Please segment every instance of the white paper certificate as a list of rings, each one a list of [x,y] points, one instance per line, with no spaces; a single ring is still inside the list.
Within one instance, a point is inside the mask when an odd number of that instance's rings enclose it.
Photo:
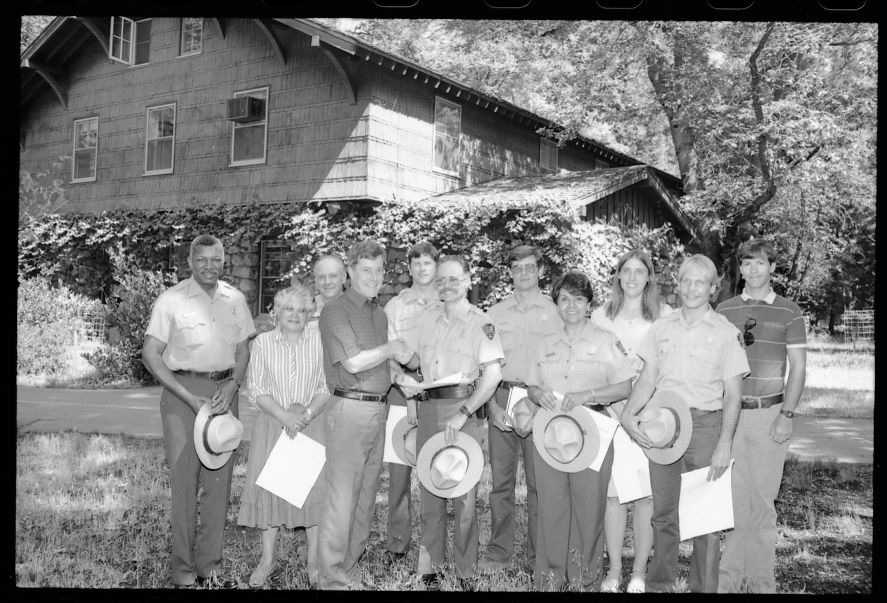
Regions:
[[[618,428],[614,436],[614,458],[612,472],[614,484],[620,503],[625,503],[652,495],[649,470],[649,461],[642,448],[632,441],[624,429]]]
[[[301,508],[320,474],[325,462],[325,446],[299,432],[294,439],[290,439],[282,429],[280,435],[255,484],[298,507]]]
[[[410,466],[401,459],[394,450],[393,446],[392,437],[394,428],[401,418],[407,416],[407,408],[404,406],[399,406],[389,405],[389,411],[385,429],[385,441],[383,451],[383,462],[395,463]]]
[[[679,528],[681,541],[702,535],[734,528],[732,492],[732,473],[733,459],[730,466],[718,480],[706,481],[709,466],[681,474],[681,486],[679,502]]]
[[[514,406],[516,402],[527,396],[527,390],[524,388],[516,387],[512,387],[509,392],[506,409],[505,420],[505,424],[510,427],[513,427],[512,419],[513,415],[512,414]]]
[[[619,423],[610,417],[582,406],[582,408],[590,414],[595,422],[598,429],[599,437],[599,445],[596,457],[588,467],[595,471],[599,471],[615,433]]]
[[[419,382],[409,375],[404,374],[400,374],[395,377],[395,382],[413,389],[425,390],[443,386],[458,385],[463,382],[463,377],[462,373],[455,373],[430,382]]]

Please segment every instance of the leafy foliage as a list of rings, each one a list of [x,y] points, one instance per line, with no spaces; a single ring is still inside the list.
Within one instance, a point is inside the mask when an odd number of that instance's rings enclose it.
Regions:
[[[17,375],[54,375],[63,373],[70,359],[70,352],[75,340],[75,332],[82,315],[94,311],[102,311],[101,303],[75,293],[66,287],[53,288],[46,279],[38,278],[19,280],[17,295]]]
[[[794,296],[812,315],[833,320],[847,307],[870,307],[873,302],[877,72],[878,25],[870,23],[566,21],[365,20],[354,32],[380,47],[401,54],[481,90],[537,112],[564,126],[551,134],[564,141],[579,133],[681,176],[686,194],[680,203],[704,234],[694,245],[714,259],[725,276],[722,295],[732,295],[741,284],[733,257],[740,242],[756,235],[773,239],[779,258],[776,289]]]

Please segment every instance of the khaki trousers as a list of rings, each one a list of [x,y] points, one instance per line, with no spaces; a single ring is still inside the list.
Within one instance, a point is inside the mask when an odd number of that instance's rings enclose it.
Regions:
[[[197,577],[207,578],[222,562],[224,530],[229,498],[234,455],[219,469],[211,470],[204,467],[197,456],[193,436],[195,413],[187,404],[170,391],[164,388],[159,402],[164,438],[164,448],[169,471],[171,498],[170,510],[171,524],[171,554],[170,561],[172,582],[177,585],[191,585]],[[179,382],[190,392],[199,396],[211,397],[216,391],[216,382],[200,377],[177,375]],[[235,395],[231,410],[237,417],[239,396]],[[198,505],[200,521],[198,526]]]
[[[388,519],[386,541],[387,549],[395,553],[403,553],[408,551],[411,538],[411,518],[412,514],[411,483],[412,467],[396,463],[388,463],[389,475],[388,504]],[[396,387],[392,387],[389,393],[389,402],[391,406],[406,406],[406,402],[400,391]]]
[[[522,457],[526,484],[527,530],[526,560],[530,568],[535,567],[538,512],[536,485],[536,476],[534,468],[534,446],[532,432],[525,438],[521,438],[514,431],[504,432],[490,426],[488,435],[492,485],[489,497],[491,517],[491,536],[486,551],[486,557],[494,561],[509,563],[514,552],[515,532],[515,489],[517,481],[518,457]],[[495,402],[503,409],[507,408],[508,389],[496,388]]]
[[[652,523],[654,532],[653,557],[648,568],[646,582],[647,592],[671,592],[675,590],[678,566],[679,533],[678,508],[682,473],[709,466],[721,429],[722,411],[701,411],[691,408],[693,431],[687,450],[681,458],[669,465],[661,465],[653,462],[649,463],[653,501]],[[719,533],[712,533],[693,538],[693,551],[690,564],[689,591],[712,593],[718,591]]]
[[[569,582],[577,581],[582,591],[598,591],[601,582],[604,546],[604,518],[606,507],[606,495],[612,467],[613,447],[611,442],[599,472],[588,469],[573,473],[568,473],[552,468],[534,449],[534,463],[538,501],[537,553],[534,577],[535,587],[540,590],[561,589]]]
[[[420,484],[421,497],[420,548],[418,563],[418,574],[432,573],[446,562],[447,529],[447,499],[434,495]],[[476,513],[476,500],[477,486],[465,495],[452,499],[454,520],[453,535],[453,545],[454,559],[457,576],[461,578],[474,577],[478,555],[478,533]],[[456,415],[465,399],[440,399],[420,402],[418,408],[417,449],[421,448],[430,437],[444,429],[446,421]],[[469,417],[462,430],[481,442],[487,421]]]
[[[731,593],[743,592],[762,593],[776,593],[775,554],[777,534],[777,516],[774,503],[778,494],[790,440],[778,445],[770,438],[770,428],[782,407],[781,403],[765,409],[742,410],[733,443],[734,465],[732,471],[732,493],[735,529],[726,533],[726,545],[720,561],[718,592]]]
[[[382,463],[384,439],[384,425],[387,412],[387,404],[342,398],[333,396],[325,410],[327,502],[319,525],[318,546],[318,587],[326,589],[344,589],[351,585],[359,558],[365,550],[373,520],[375,500]]]

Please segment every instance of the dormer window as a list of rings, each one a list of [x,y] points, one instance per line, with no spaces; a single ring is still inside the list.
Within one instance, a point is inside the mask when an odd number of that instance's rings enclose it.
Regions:
[[[111,17],[109,56],[112,60],[118,61],[128,65],[138,65],[148,63],[150,51],[151,19],[133,19],[125,17]]]
[[[183,56],[200,53],[202,50],[203,24],[203,18],[186,17],[181,19],[180,56]]]

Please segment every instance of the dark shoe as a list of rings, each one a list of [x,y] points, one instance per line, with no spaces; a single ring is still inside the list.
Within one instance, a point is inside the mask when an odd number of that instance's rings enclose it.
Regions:
[[[239,582],[235,579],[227,579],[214,573],[209,577],[202,577],[198,576],[196,580],[196,586],[199,588],[214,589],[232,589],[237,588]]]
[[[434,573],[428,573],[420,575],[420,580],[425,586],[429,590],[439,590],[442,577],[440,573],[436,572]]]
[[[474,578],[460,578],[459,581],[460,587],[462,591],[472,592],[476,590],[476,582]]]

